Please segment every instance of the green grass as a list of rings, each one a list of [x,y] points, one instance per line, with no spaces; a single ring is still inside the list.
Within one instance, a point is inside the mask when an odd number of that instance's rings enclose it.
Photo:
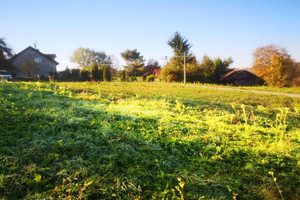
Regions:
[[[265,86],[257,86],[255,87],[239,87],[237,88],[249,90],[268,91],[273,92],[287,93],[300,94],[300,87],[286,87],[280,88]]]
[[[0,198],[9,199],[124,199],[231,199],[280,199],[280,190],[285,199],[299,199],[300,149],[299,127],[300,115],[300,98],[266,95],[259,95],[246,92],[212,90],[204,88],[188,87],[178,84],[148,83],[102,83],[98,84],[84,83],[0,83]]]
[[[193,85],[206,86],[213,87],[230,88],[236,89],[251,90],[261,91],[274,92],[287,93],[300,94],[300,87],[279,87],[261,86],[234,86],[226,85],[208,84],[190,84],[188,85]]]

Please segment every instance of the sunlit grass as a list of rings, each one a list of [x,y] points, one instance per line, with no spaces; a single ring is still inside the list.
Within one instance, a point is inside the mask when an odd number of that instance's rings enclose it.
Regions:
[[[149,83],[60,83],[56,84],[34,83],[0,83],[0,124],[1,130],[0,153],[0,198],[17,199],[55,198],[92,199],[165,199],[170,198],[187,199],[268,199],[271,195],[274,199],[282,197],[289,199],[299,199],[300,146],[299,129],[299,98],[264,95],[254,95],[247,92],[219,91],[202,88],[187,87],[177,84]],[[270,170],[276,174],[276,185],[273,177],[269,175]]]

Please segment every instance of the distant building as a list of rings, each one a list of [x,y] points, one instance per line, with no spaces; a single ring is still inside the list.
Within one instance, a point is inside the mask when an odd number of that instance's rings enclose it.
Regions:
[[[156,78],[158,78],[159,74],[160,76],[161,70],[162,69],[154,69],[153,73],[151,74]]]
[[[263,80],[259,77],[252,73],[246,70],[234,70],[226,74],[220,79],[220,83],[223,84],[233,85],[238,86],[254,86],[261,85],[263,84]]]
[[[23,72],[20,68],[20,67],[23,63],[23,61],[34,61],[39,67],[39,71],[36,71],[38,72],[32,74],[32,77],[36,77],[38,75],[41,77],[48,77],[51,71],[52,73],[57,72],[56,65],[60,64],[59,63],[55,61],[56,55],[54,54],[44,54],[39,51],[39,50],[30,46],[25,49],[11,58],[10,61],[11,68],[10,66],[9,72],[16,75],[16,77],[27,77],[27,74]]]

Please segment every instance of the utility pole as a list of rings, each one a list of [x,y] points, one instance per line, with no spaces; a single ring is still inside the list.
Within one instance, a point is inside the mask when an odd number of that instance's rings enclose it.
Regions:
[[[186,83],[186,52],[184,52],[184,86]]]
[[[180,57],[180,58],[184,57],[184,85],[186,85],[186,57],[192,58],[196,56],[187,56],[185,51],[183,56],[173,56],[176,57]]]

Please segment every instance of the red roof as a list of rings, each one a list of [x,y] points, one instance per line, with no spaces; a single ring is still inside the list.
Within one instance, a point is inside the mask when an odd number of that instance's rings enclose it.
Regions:
[[[153,75],[156,76],[154,75],[159,75],[161,71],[161,69],[154,69],[153,73],[151,74]]]

